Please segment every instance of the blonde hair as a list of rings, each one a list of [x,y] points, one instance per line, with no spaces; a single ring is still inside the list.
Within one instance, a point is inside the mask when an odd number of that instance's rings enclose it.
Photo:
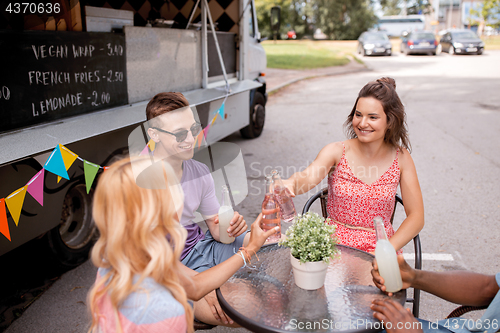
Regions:
[[[117,332],[122,331],[117,310],[130,294],[139,289],[140,284],[146,277],[150,277],[168,289],[175,299],[183,305],[189,333],[193,331],[193,311],[187,301],[186,293],[180,283],[179,272],[179,260],[186,237],[186,230],[179,224],[174,201],[175,192],[173,186],[177,181],[172,169],[167,165],[162,164],[161,172],[149,172],[148,177],[151,182],[167,184],[166,189],[155,189],[145,188],[137,185],[134,173],[138,166],[147,173],[147,167],[152,164],[148,156],[117,161],[101,175],[94,195],[93,217],[101,235],[93,248],[91,258],[95,266],[110,270],[96,282],[88,294],[88,302],[92,317],[92,324],[88,332],[95,332],[98,326],[100,316],[98,304],[101,298],[108,294],[115,313]],[[134,285],[133,280],[135,275],[140,277]],[[183,202],[182,191],[178,195]]]

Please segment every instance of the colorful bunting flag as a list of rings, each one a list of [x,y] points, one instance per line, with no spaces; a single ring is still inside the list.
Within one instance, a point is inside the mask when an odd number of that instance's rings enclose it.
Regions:
[[[59,145],[59,146],[61,154],[64,164],[66,170],[70,170],[69,169],[77,158],[78,158],[78,155],[74,153],[64,146],[60,144]],[[59,182],[60,181],[62,177],[58,176],[57,182]]]
[[[225,110],[224,112],[225,107],[225,103],[222,103],[221,107],[219,108],[218,113],[220,116],[222,120],[226,119],[224,118]]]
[[[149,154],[148,145],[146,145],[142,151],[141,150],[140,156],[144,155],[148,155]]]
[[[207,126],[203,131],[205,140],[206,140],[208,133],[208,131],[211,125],[209,123]]]
[[[105,171],[109,169],[111,167],[107,166],[104,166],[103,169],[103,171]]]
[[[30,181],[27,184],[28,188],[27,189],[28,193],[42,206],[43,206],[43,195],[44,177],[44,173],[45,169],[42,168],[36,175],[32,177]]]
[[[0,233],[1,233],[10,241],[11,241],[10,232],[8,226],[8,222],[6,212],[5,203],[5,199],[3,198],[1,199],[0,200]]]
[[[216,119],[218,115],[218,113],[216,113],[216,114],[212,120],[210,125],[213,125],[214,124]]]
[[[44,169],[61,177],[69,180],[69,177],[65,167],[63,159],[61,153],[61,151],[58,144],[52,153],[47,160],[44,166]]]
[[[90,162],[84,160],[84,170],[85,180],[86,184],[87,194],[89,193],[93,182],[100,167],[100,166]]]
[[[21,212],[25,197],[27,188],[28,187],[26,184],[25,186],[12,193],[7,197],[6,196],[5,201],[12,217],[16,223],[16,227],[18,225]]]
[[[149,147],[150,151],[154,151],[155,150],[156,142],[152,139],[151,138],[147,145]]]

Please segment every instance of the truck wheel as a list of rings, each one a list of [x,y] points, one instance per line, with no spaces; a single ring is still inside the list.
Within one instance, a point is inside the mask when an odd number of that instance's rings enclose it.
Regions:
[[[70,188],[65,197],[62,209],[61,219],[61,223],[46,234],[50,248],[60,263],[65,266],[77,266],[88,259],[89,252],[94,242],[94,236],[96,233],[96,228],[92,218],[92,196],[86,193],[86,185],[79,183]]]
[[[265,121],[265,99],[262,93],[258,92],[255,92],[252,105],[251,105],[249,114],[250,118],[250,124],[244,128],[240,130],[241,135],[245,138],[252,139],[260,136],[263,130]]]

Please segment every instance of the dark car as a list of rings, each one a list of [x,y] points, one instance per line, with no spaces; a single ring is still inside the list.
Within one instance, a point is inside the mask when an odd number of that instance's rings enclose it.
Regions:
[[[390,41],[386,33],[382,32],[363,32],[358,39],[358,53],[365,55],[391,55],[392,51],[392,46]]]
[[[436,55],[436,50],[438,43],[435,36],[432,32],[424,31],[418,31],[416,32],[411,32],[405,36],[402,36],[401,48],[401,52],[406,55],[413,54],[429,54]]]
[[[447,52],[450,54],[482,54],[484,50],[484,43],[473,31],[464,29],[465,30],[455,30],[449,31],[443,35],[440,41],[440,46],[443,52]]]

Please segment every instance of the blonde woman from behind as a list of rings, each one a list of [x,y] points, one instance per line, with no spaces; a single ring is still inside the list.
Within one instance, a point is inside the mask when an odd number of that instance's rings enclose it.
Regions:
[[[92,252],[92,260],[98,271],[95,284],[89,292],[88,301],[92,318],[92,323],[89,332],[145,332],[153,333],[178,332],[193,332],[193,310],[187,298],[196,301],[222,284],[244,264],[243,256],[249,261],[252,253],[258,251],[269,234],[276,230],[265,232],[258,227],[259,223],[252,225],[252,236],[246,250],[240,251],[224,262],[202,273],[191,271],[179,262],[182,247],[174,244],[184,244],[187,231],[178,223],[183,207],[183,196],[181,188],[170,166],[164,163],[155,163],[152,168],[148,156],[130,159],[124,159],[115,163],[101,175],[95,192],[93,213],[95,222],[100,232],[100,236]]]

